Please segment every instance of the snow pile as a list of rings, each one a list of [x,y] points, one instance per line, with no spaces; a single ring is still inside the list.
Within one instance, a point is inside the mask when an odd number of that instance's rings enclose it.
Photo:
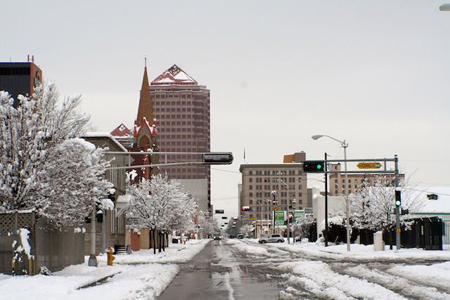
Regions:
[[[255,246],[246,244],[242,242],[240,242],[233,245],[233,247],[234,247],[240,251],[245,252],[249,254],[260,255],[271,256],[268,251],[267,248],[260,246]]]
[[[29,243],[29,236],[30,232],[29,230],[24,228],[20,228],[20,232],[21,246],[23,248],[23,252],[27,255],[28,258],[32,258],[34,257],[30,255],[31,251],[31,247]]]
[[[295,274],[288,279],[289,284],[294,284],[312,293],[318,297],[330,299],[348,299],[349,296],[359,299],[405,299],[405,298],[379,285],[371,283],[365,280],[351,277],[333,272],[328,264],[318,261],[303,261],[299,262],[290,262],[281,264],[280,268],[285,271]]]
[[[391,275],[385,272],[379,271],[381,270],[371,269],[362,264],[355,267],[350,268],[345,271],[350,275],[361,278],[381,285],[391,290],[401,291],[401,293],[411,298],[440,299],[444,300],[448,298],[448,295],[440,292],[434,287],[421,286],[416,282],[424,282],[421,279],[421,274],[415,274],[414,282],[404,278],[406,273],[401,273],[402,276]],[[430,266],[427,268],[432,268],[438,265]]]
[[[101,204],[100,208],[103,210],[113,210],[114,208],[114,202],[113,204],[112,200],[108,199],[103,199],[101,200]]]

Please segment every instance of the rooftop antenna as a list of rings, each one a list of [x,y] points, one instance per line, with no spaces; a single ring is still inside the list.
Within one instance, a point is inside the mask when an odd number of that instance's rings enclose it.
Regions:
[[[147,68],[147,58],[148,57],[144,56],[145,64],[145,68]]]

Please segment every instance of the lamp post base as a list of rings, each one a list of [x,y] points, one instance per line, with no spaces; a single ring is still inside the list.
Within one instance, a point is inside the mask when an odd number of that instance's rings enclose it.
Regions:
[[[97,260],[96,256],[91,254],[89,257],[88,262],[88,266],[97,267]]]

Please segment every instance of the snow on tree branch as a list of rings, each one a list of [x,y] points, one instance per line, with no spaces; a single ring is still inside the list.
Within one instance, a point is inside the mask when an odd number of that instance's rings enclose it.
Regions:
[[[70,97],[63,101],[62,105],[58,106],[59,96],[55,85],[51,83],[36,88],[35,92],[31,98],[19,96],[17,109],[12,106],[13,100],[7,92],[0,92],[0,208],[4,210],[11,210],[34,209],[42,216],[46,217],[57,227],[73,224],[82,221],[92,207],[88,202],[97,201],[101,198],[105,198],[112,185],[104,180],[104,173],[108,163],[103,158],[102,150],[95,150],[94,146],[78,138],[86,131],[90,118],[79,112],[81,96]]]
[[[177,181],[171,181],[165,176],[159,174],[154,176],[149,180],[142,180],[142,182],[136,185],[128,185],[128,194],[132,195],[132,199],[129,203],[128,210],[129,227],[138,229],[145,228],[166,232],[174,230],[184,231],[193,229],[193,219],[195,212],[195,203],[183,189],[182,185]]]

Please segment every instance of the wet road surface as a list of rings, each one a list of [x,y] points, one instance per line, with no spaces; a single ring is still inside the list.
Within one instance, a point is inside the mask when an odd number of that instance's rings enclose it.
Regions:
[[[276,278],[279,276],[273,270],[274,276],[267,276],[267,271],[262,271],[260,267],[257,267],[241,253],[234,251],[232,246],[225,244],[220,241],[211,241],[205,248],[187,264],[180,264],[181,270],[174,280],[158,299],[162,300],[185,299],[193,300],[212,299],[216,300],[223,299],[278,299],[279,289]]]

